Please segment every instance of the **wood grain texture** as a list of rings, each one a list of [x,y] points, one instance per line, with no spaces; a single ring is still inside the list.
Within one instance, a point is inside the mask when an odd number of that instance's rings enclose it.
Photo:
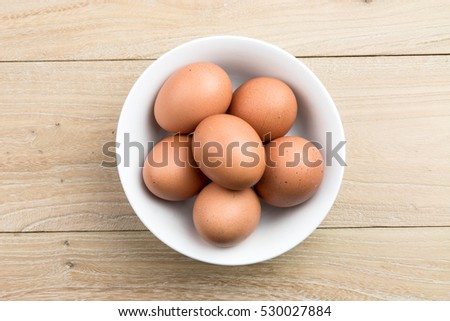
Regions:
[[[79,1],[75,0],[27,1],[2,1],[0,19],[0,61],[39,60],[128,59],[156,58],[168,50],[189,40],[208,35],[227,34],[249,36],[270,42],[282,47],[297,56],[424,54],[450,53],[450,11],[447,0],[418,1],[366,1],[297,1],[293,0],[273,1],[132,1]]]
[[[336,203],[324,225],[335,226],[335,219],[340,226],[430,226],[449,225],[450,219],[450,131],[450,56],[436,57],[396,57],[323,59],[305,61],[323,82],[334,99],[342,118],[347,141],[347,167],[342,188]]]
[[[136,66],[113,62],[97,63],[48,63],[0,64],[0,70],[5,71],[0,82],[4,86],[0,91],[0,120],[2,124],[0,131],[1,154],[0,170],[0,229],[4,231],[55,230],[114,230],[143,229],[141,223],[133,213],[122,190],[116,168],[101,168],[101,162],[110,158],[103,158],[102,147],[104,143],[115,140],[115,131],[121,107],[128,91],[142,69]]]
[[[140,230],[144,229],[129,205],[123,192],[115,169],[100,167],[102,160],[112,160],[102,154],[102,144],[115,139],[115,129],[122,104],[131,86],[150,61],[0,63],[0,143],[2,147],[0,161],[0,231],[41,231]],[[448,161],[450,157],[450,56],[435,56],[431,57],[378,57],[301,59],[321,78],[333,97],[341,114],[347,139],[347,166],[344,182],[335,205],[322,226],[327,227],[394,226],[450,226],[450,169]]]
[[[450,228],[402,228],[398,229],[332,229],[318,230],[302,244],[280,257],[260,264],[238,267],[227,267],[211,265],[189,259],[169,249],[148,232],[137,232],[39,233],[0,234],[0,299],[33,300],[82,300],[86,299],[111,300],[305,300],[434,300],[450,300]]]
[[[450,300],[450,79],[450,7],[446,0],[342,1],[239,1],[167,1],[86,0],[0,1],[0,300],[419,300]],[[133,83],[151,61],[175,46],[199,37],[218,34],[229,34],[253,37],[273,43],[301,58],[319,76],[333,97],[343,120],[347,141],[347,166],[342,188],[334,206],[322,225],[305,242],[278,258],[252,266],[230,267],[210,265],[192,260],[170,249],[147,231],[132,210],[122,190],[116,169],[101,167],[101,161],[112,161],[101,150],[105,143],[114,141],[117,122],[122,105]]]

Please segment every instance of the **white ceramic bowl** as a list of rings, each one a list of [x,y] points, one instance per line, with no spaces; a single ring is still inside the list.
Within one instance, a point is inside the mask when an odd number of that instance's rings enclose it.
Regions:
[[[326,216],[333,204],[338,193],[343,177],[344,167],[334,159],[325,168],[323,181],[317,193],[308,201],[296,207],[282,209],[269,206],[263,203],[261,220],[257,228],[249,238],[236,246],[229,248],[218,248],[203,241],[195,230],[192,219],[192,208],[194,199],[181,202],[170,202],[161,200],[153,196],[147,191],[142,179],[142,166],[145,156],[148,152],[148,142],[156,142],[170,134],[158,127],[153,116],[153,105],[159,89],[167,78],[179,68],[193,62],[204,61],[215,63],[227,71],[232,80],[234,89],[247,79],[259,76],[275,77],[287,83],[295,93],[299,104],[298,116],[294,126],[288,134],[301,136],[326,146],[326,132],[332,133],[333,146],[344,139],[343,127],[337,110],[328,92],[316,76],[301,62],[293,56],[279,48],[259,40],[234,36],[218,36],[198,39],[184,44],[168,52],[155,61],[146,69],[133,86],[124,104],[118,125],[116,141],[121,145],[116,149],[120,179],[129,202],[140,219],[152,233],[171,248],[191,258],[210,263],[224,265],[238,265],[251,264],[273,258],[284,253],[299,244],[315,230]],[[145,146],[143,152],[133,145],[135,141]],[[345,146],[339,154],[345,161]],[[327,152],[325,148],[321,150],[324,157]],[[125,152],[129,153],[129,164],[127,161]]]

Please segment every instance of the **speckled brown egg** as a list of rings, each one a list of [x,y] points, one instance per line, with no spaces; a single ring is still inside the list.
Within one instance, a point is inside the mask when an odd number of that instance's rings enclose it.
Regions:
[[[233,246],[247,238],[254,230],[258,224],[261,212],[261,207],[259,199],[253,190],[249,188],[239,191],[235,191],[224,188],[219,185],[212,182],[203,189],[198,196],[194,204],[193,213],[193,220],[196,229],[203,238],[209,242],[218,246],[225,247]]]
[[[255,190],[263,200],[269,204],[280,207],[288,207],[300,204],[312,197],[319,187],[323,177],[324,169],[324,164],[322,156],[319,150],[310,142],[303,138],[291,136],[286,136],[274,140],[265,145],[266,159],[266,169],[262,178],[255,186]]]
[[[198,169],[192,155],[191,146],[191,137],[184,135],[173,135],[164,139],[154,146],[145,160],[143,170],[143,176],[144,182],[150,192],[160,198],[171,201],[179,201],[188,199],[197,194],[209,181],[205,175]]]
[[[230,79],[226,72],[216,64],[204,62],[200,62],[190,64],[178,70],[169,77],[162,86],[156,98],[154,109],[155,118],[158,124],[164,129],[170,132],[177,133],[191,133],[200,122],[202,120],[208,116],[221,113],[225,113],[230,103],[232,96],[232,84]]]
[[[296,118],[297,112],[297,101],[295,95],[289,86],[280,80],[273,78],[263,77],[259,77],[248,80],[244,83],[234,92],[228,113],[238,116],[248,122],[257,132],[262,140],[266,142],[272,139],[275,139],[284,135],[290,130]]]
[[[245,121],[235,116],[226,114],[220,114],[207,117],[196,128],[193,135],[193,155],[195,160],[204,174],[209,177],[212,181],[226,188],[234,190],[242,190],[252,186],[260,179],[263,174],[265,167],[265,157],[263,144],[255,130]]]

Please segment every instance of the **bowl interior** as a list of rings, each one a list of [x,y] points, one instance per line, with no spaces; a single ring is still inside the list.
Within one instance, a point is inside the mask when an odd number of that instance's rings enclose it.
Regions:
[[[206,61],[218,64],[230,74],[234,89],[247,79],[259,76],[275,77],[287,83],[293,90],[296,95],[299,107],[297,119],[289,134],[301,136],[322,145],[321,153],[326,160],[326,150],[344,140],[343,128],[336,108],[327,91],[318,79],[305,65],[289,54],[275,46],[256,40],[242,37],[224,36],[198,39],[180,46],[168,52],[148,67],[133,86],[125,102],[121,113],[117,131],[117,161],[120,178],[129,202],[140,219],[151,232],[170,247],[187,256],[205,262],[226,265],[238,265],[255,263],[275,257],[287,251],[301,242],[317,227],[327,214],[335,200],[343,177],[344,167],[334,159],[329,160],[325,167],[323,182],[315,195],[308,201],[296,207],[281,209],[262,203],[262,217],[257,229],[248,239],[234,247],[228,248],[218,248],[203,241],[195,231],[192,219],[193,199],[182,202],[169,202],[158,199],[148,192],[142,180],[142,166],[144,159],[152,145],[171,134],[161,129],[156,123],[153,114],[153,104],[159,89],[167,78],[180,67],[193,62]],[[345,160],[345,147],[338,153]],[[332,142],[327,141],[327,132],[331,134]]]

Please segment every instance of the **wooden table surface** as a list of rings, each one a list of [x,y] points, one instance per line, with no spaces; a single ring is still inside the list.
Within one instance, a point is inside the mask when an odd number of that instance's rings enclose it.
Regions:
[[[447,0],[419,1],[356,0],[330,1],[90,1],[55,0],[45,1],[1,0],[0,29],[0,300],[90,300],[95,299],[132,300],[305,300],[431,300],[450,299],[450,6]],[[215,266],[191,260],[167,247],[146,230],[129,205],[121,187],[116,169],[102,167],[102,144],[113,140],[121,107],[132,85],[145,68],[166,51],[190,39],[217,34],[245,35],[270,42],[294,54],[318,75],[334,99],[342,118],[347,139],[347,169],[338,199],[324,222],[306,241],[282,256],[256,265],[236,267]]]

